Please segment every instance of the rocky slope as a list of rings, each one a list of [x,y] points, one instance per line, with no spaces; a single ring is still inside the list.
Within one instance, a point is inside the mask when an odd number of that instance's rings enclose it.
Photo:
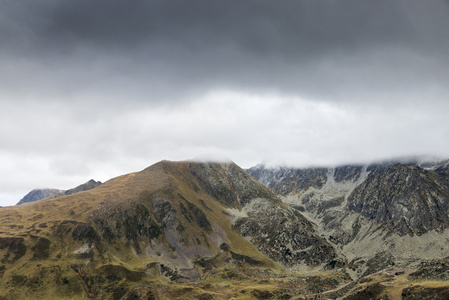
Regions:
[[[399,234],[421,235],[431,230],[443,231],[449,224],[449,172],[436,170],[427,170],[415,165],[404,165],[398,163],[381,172],[368,176],[366,180],[355,188],[349,196],[347,206],[348,210],[356,212],[369,220],[373,220]]]
[[[357,276],[363,276],[369,268],[368,263],[378,255],[385,258],[392,256],[392,263],[407,263],[425,258],[437,259],[445,256],[448,249],[444,241],[449,235],[447,228],[449,224],[449,173],[447,169],[447,162],[426,163],[389,161],[370,165],[357,165],[328,168],[292,169],[284,168],[270,169],[260,165],[249,169],[248,173],[281,195],[284,202],[300,210],[311,221],[318,225],[318,231],[337,247],[350,262],[364,261],[357,264]]]
[[[80,192],[89,190],[94,188],[102,184],[100,181],[96,181],[92,179],[85,183],[78,186],[74,188],[64,191],[59,195],[57,196],[70,195]]]
[[[96,187],[102,183],[92,179],[87,182],[76,187],[68,190],[50,189],[35,189],[30,192],[21,199],[16,205],[20,205],[20,204],[38,201],[47,198],[52,198],[66,195],[70,195],[79,192],[89,190]]]

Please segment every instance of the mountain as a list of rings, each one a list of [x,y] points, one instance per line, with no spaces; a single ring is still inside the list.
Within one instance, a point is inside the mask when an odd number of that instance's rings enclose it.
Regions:
[[[203,299],[224,299],[236,294],[289,296],[292,291],[281,288],[280,281],[266,287],[266,280],[274,280],[289,268],[319,269],[334,274],[333,286],[349,281],[349,276],[340,267],[346,265],[346,261],[334,247],[316,232],[315,225],[309,221],[296,209],[285,204],[272,192],[233,163],[210,163],[162,161],[142,171],[114,178],[93,189],[80,193],[46,199],[26,205],[3,208],[0,212],[0,278],[0,297],[9,298],[29,297],[46,299],[50,298],[147,299],[185,299],[187,294]],[[229,289],[229,283],[239,280],[239,285]]]
[[[17,206],[1,208],[0,216],[0,299],[220,299],[444,299],[449,293],[449,262],[447,241],[449,236],[444,215],[448,175],[444,163],[391,162],[368,165],[352,165],[335,168],[298,169],[254,167],[246,172],[233,163],[162,161],[138,172],[116,177],[93,189]],[[268,188],[253,178],[258,177]],[[407,220],[405,228],[402,220]]]
[[[94,188],[101,184],[101,182],[92,179],[87,182],[76,187],[65,191],[57,189],[35,189],[30,192],[21,199],[16,205],[20,205],[26,203],[38,201],[47,198],[59,197],[60,196],[69,195]]]

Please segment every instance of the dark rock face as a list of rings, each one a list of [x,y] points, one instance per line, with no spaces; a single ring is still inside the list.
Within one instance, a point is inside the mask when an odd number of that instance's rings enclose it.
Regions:
[[[99,239],[99,238],[97,233],[93,227],[86,223],[80,223],[74,228],[72,232],[72,236],[74,240],[84,241],[91,245],[96,241]]]
[[[372,258],[366,263],[367,268],[365,272],[362,275],[362,277],[375,273],[386,268],[390,266],[394,266],[395,265],[394,261],[394,257],[389,254],[385,252],[379,252]]]
[[[261,262],[251,257],[244,255],[240,254],[230,251],[231,257],[233,259],[236,261],[246,263],[253,266],[259,266],[263,265],[263,262]]]
[[[313,187],[320,188],[327,182],[327,168],[293,169],[288,168],[268,169],[262,166],[257,166],[247,170],[248,173],[267,187],[272,189],[276,192],[285,195]]]
[[[347,208],[351,211],[357,212],[369,220],[373,220],[378,223],[386,226],[402,235],[409,234],[415,234],[420,235],[432,229],[445,229],[449,224],[449,218],[447,213],[449,209],[449,175],[429,170],[425,170],[417,166],[396,164],[382,171],[377,170],[372,174],[352,192],[348,198]]]
[[[385,299],[385,300],[389,299],[388,295],[385,295],[384,292],[386,290],[385,286],[379,283],[374,283],[376,284],[369,285],[364,289],[354,294],[344,298],[344,300],[359,300],[372,299],[381,300]]]
[[[35,260],[42,260],[48,258],[50,254],[49,250],[51,244],[50,240],[47,239],[43,237],[39,237],[36,243],[31,249],[33,251],[33,255],[32,259]]]
[[[449,287],[431,287],[415,286],[412,287],[408,287],[404,289],[401,295],[403,300],[422,300],[449,299]]]
[[[443,164],[437,168],[436,169],[437,172],[448,172],[449,170],[449,162],[445,162],[447,163]]]
[[[132,271],[122,266],[116,265],[103,265],[98,270],[101,275],[105,276],[105,278],[109,281],[113,282],[115,281],[119,281],[123,278],[132,282],[135,282],[140,280],[145,274],[144,272]]]
[[[448,161],[420,164],[415,160],[404,160],[400,161],[390,161],[363,166],[359,165],[348,165],[335,168],[333,174],[333,184],[337,186],[342,183],[356,183],[361,181],[362,173],[365,167],[369,175],[347,195],[336,195],[332,200],[328,194],[326,200],[317,201],[317,197],[315,192],[306,193],[301,200],[301,204],[304,210],[323,217],[326,224],[330,222],[338,227],[333,220],[332,209],[347,200],[346,207],[342,210],[352,213],[356,212],[368,220],[399,234],[421,235],[431,230],[443,230],[449,226],[449,182]],[[285,168],[273,169],[267,169],[262,166],[258,166],[248,169],[248,173],[276,192],[285,195],[304,193],[311,187],[321,189],[325,184],[331,169],[316,168],[312,169],[289,169]],[[315,201],[309,201],[312,197]]]
[[[25,244],[24,243],[24,239],[22,238],[15,238],[4,237],[0,238],[0,250],[6,249],[6,252],[4,256],[1,260],[2,263],[13,262],[17,261],[19,259],[26,254],[27,248]]]
[[[338,258],[335,250],[325,239],[320,237],[315,231],[311,223],[303,217],[300,212],[294,209],[286,207],[276,207],[269,203],[265,202],[255,207],[246,217],[238,219],[233,227],[238,230],[243,237],[249,237],[254,244],[257,245],[259,250],[274,260],[282,263],[287,266],[293,266],[302,263],[313,266],[323,263],[327,263]]]
[[[409,278],[416,280],[423,280],[425,279],[430,280],[441,281],[445,281],[449,280],[449,257],[446,258],[435,260],[422,261],[417,268],[417,270],[409,275]]]
[[[84,240],[90,244],[99,240],[99,235],[109,241],[125,237],[128,242],[133,242],[137,252],[141,250],[137,242],[140,239],[148,239],[150,241],[159,237],[162,232],[161,226],[167,226],[171,219],[176,219],[176,211],[171,205],[169,201],[158,203],[154,206],[154,215],[152,216],[149,208],[142,204],[136,204],[128,209],[123,211],[118,214],[114,212],[109,218],[109,220],[104,218],[104,216],[95,214],[91,219],[95,225],[96,230],[87,224],[81,224],[77,226],[78,230],[74,234],[74,239]]]
[[[35,189],[30,192],[21,199],[16,205],[20,205],[20,204],[32,202],[40,200],[47,198],[58,196],[61,192],[61,190],[53,189]]]
[[[333,212],[326,215],[323,219],[324,226],[325,228],[333,231],[331,235],[328,237],[331,242],[342,245],[346,245],[355,239],[358,235],[360,231],[361,227],[360,220],[363,217],[357,217],[355,221],[351,225],[351,230],[342,230],[341,227],[344,222],[345,217],[347,213],[342,214],[337,212]]]
[[[224,164],[224,165],[217,163],[189,163],[189,168],[192,173],[198,180],[198,184],[204,187],[210,196],[212,196],[223,204],[229,207],[236,207],[243,206],[254,198],[262,198],[275,200],[277,197],[255,181],[239,167],[233,163]]]
[[[69,195],[80,192],[92,189],[102,184],[100,181],[96,181],[92,179],[87,182],[76,187],[68,190],[63,193],[65,195]]]
[[[196,206],[190,202],[187,201],[188,207],[188,208],[193,215],[194,219],[195,220],[197,225],[198,225],[206,231],[209,232],[213,229],[212,228],[211,224],[206,215],[203,211]]]
[[[349,181],[355,181],[359,179],[360,178],[363,167],[364,166],[340,166],[342,167],[337,167],[334,172],[334,179],[336,182]]]

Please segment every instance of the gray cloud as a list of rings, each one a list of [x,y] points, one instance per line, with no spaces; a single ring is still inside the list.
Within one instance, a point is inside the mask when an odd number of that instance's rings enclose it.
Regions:
[[[228,157],[246,168],[261,161],[299,165],[334,164],[403,155],[430,154],[445,156],[449,145],[449,125],[445,113],[448,109],[449,81],[449,5],[447,1],[404,0],[400,1],[259,1],[142,1],[94,1],[26,0],[0,2],[0,203],[14,203],[33,187],[44,186],[66,189],[92,178],[101,180],[140,169],[161,159],[183,159],[206,156]]]
[[[80,87],[91,92],[101,89],[119,97],[148,101],[184,99],[186,94],[193,95],[219,87],[253,90],[273,90],[319,98],[363,101],[363,97],[379,98],[388,92],[431,84],[447,93],[444,80],[448,79],[448,72],[442,62],[448,63],[447,54],[449,47],[449,10],[446,2],[430,1],[424,5],[419,1],[285,1],[281,4],[271,1],[188,1],[94,1],[41,1],[5,2],[1,13],[8,16],[3,23],[3,37],[6,41],[6,60],[16,59],[22,62],[17,70],[17,62],[13,63],[14,72],[9,74],[8,86],[32,86],[42,93],[77,93]],[[348,90],[355,90],[356,94],[352,99],[347,94]]]

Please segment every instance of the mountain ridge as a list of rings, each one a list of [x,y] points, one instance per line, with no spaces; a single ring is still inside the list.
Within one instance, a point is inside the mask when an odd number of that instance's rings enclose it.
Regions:
[[[80,192],[94,188],[100,185],[101,183],[100,181],[96,181],[92,179],[74,188],[68,190],[52,189],[48,188],[42,189],[34,189],[22,198],[16,205],[20,205],[26,203],[38,201],[47,198],[51,198],[63,196],[72,194]]]
[[[357,251],[367,254],[367,259],[373,258],[377,252],[385,252],[393,254],[402,261],[425,258],[427,254],[435,258],[441,257],[445,251],[435,251],[439,247],[429,248],[426,244],[442,245],[440,239],[431,232],[447,235],[449,194],[449,174],[446,169],[447,161],[428,163],[419,163],[407,161],[390,161],[376,164],[345,166],[333,168],[302,169],[274,168],[266,169],[261,165],[246,171],[257,179],[261,178],[263,183],[282,195],[282,201],[301,210],[305,216],[318,225],[320,233],[324,235],[338,247],[342,247],[344,255],[352,258]],[[408,247],[413,239],[418,251],[414,251]],[[412,237],[409,243],[405,240],[404,235]],[[395,240],[403,240],[397,244]]]

